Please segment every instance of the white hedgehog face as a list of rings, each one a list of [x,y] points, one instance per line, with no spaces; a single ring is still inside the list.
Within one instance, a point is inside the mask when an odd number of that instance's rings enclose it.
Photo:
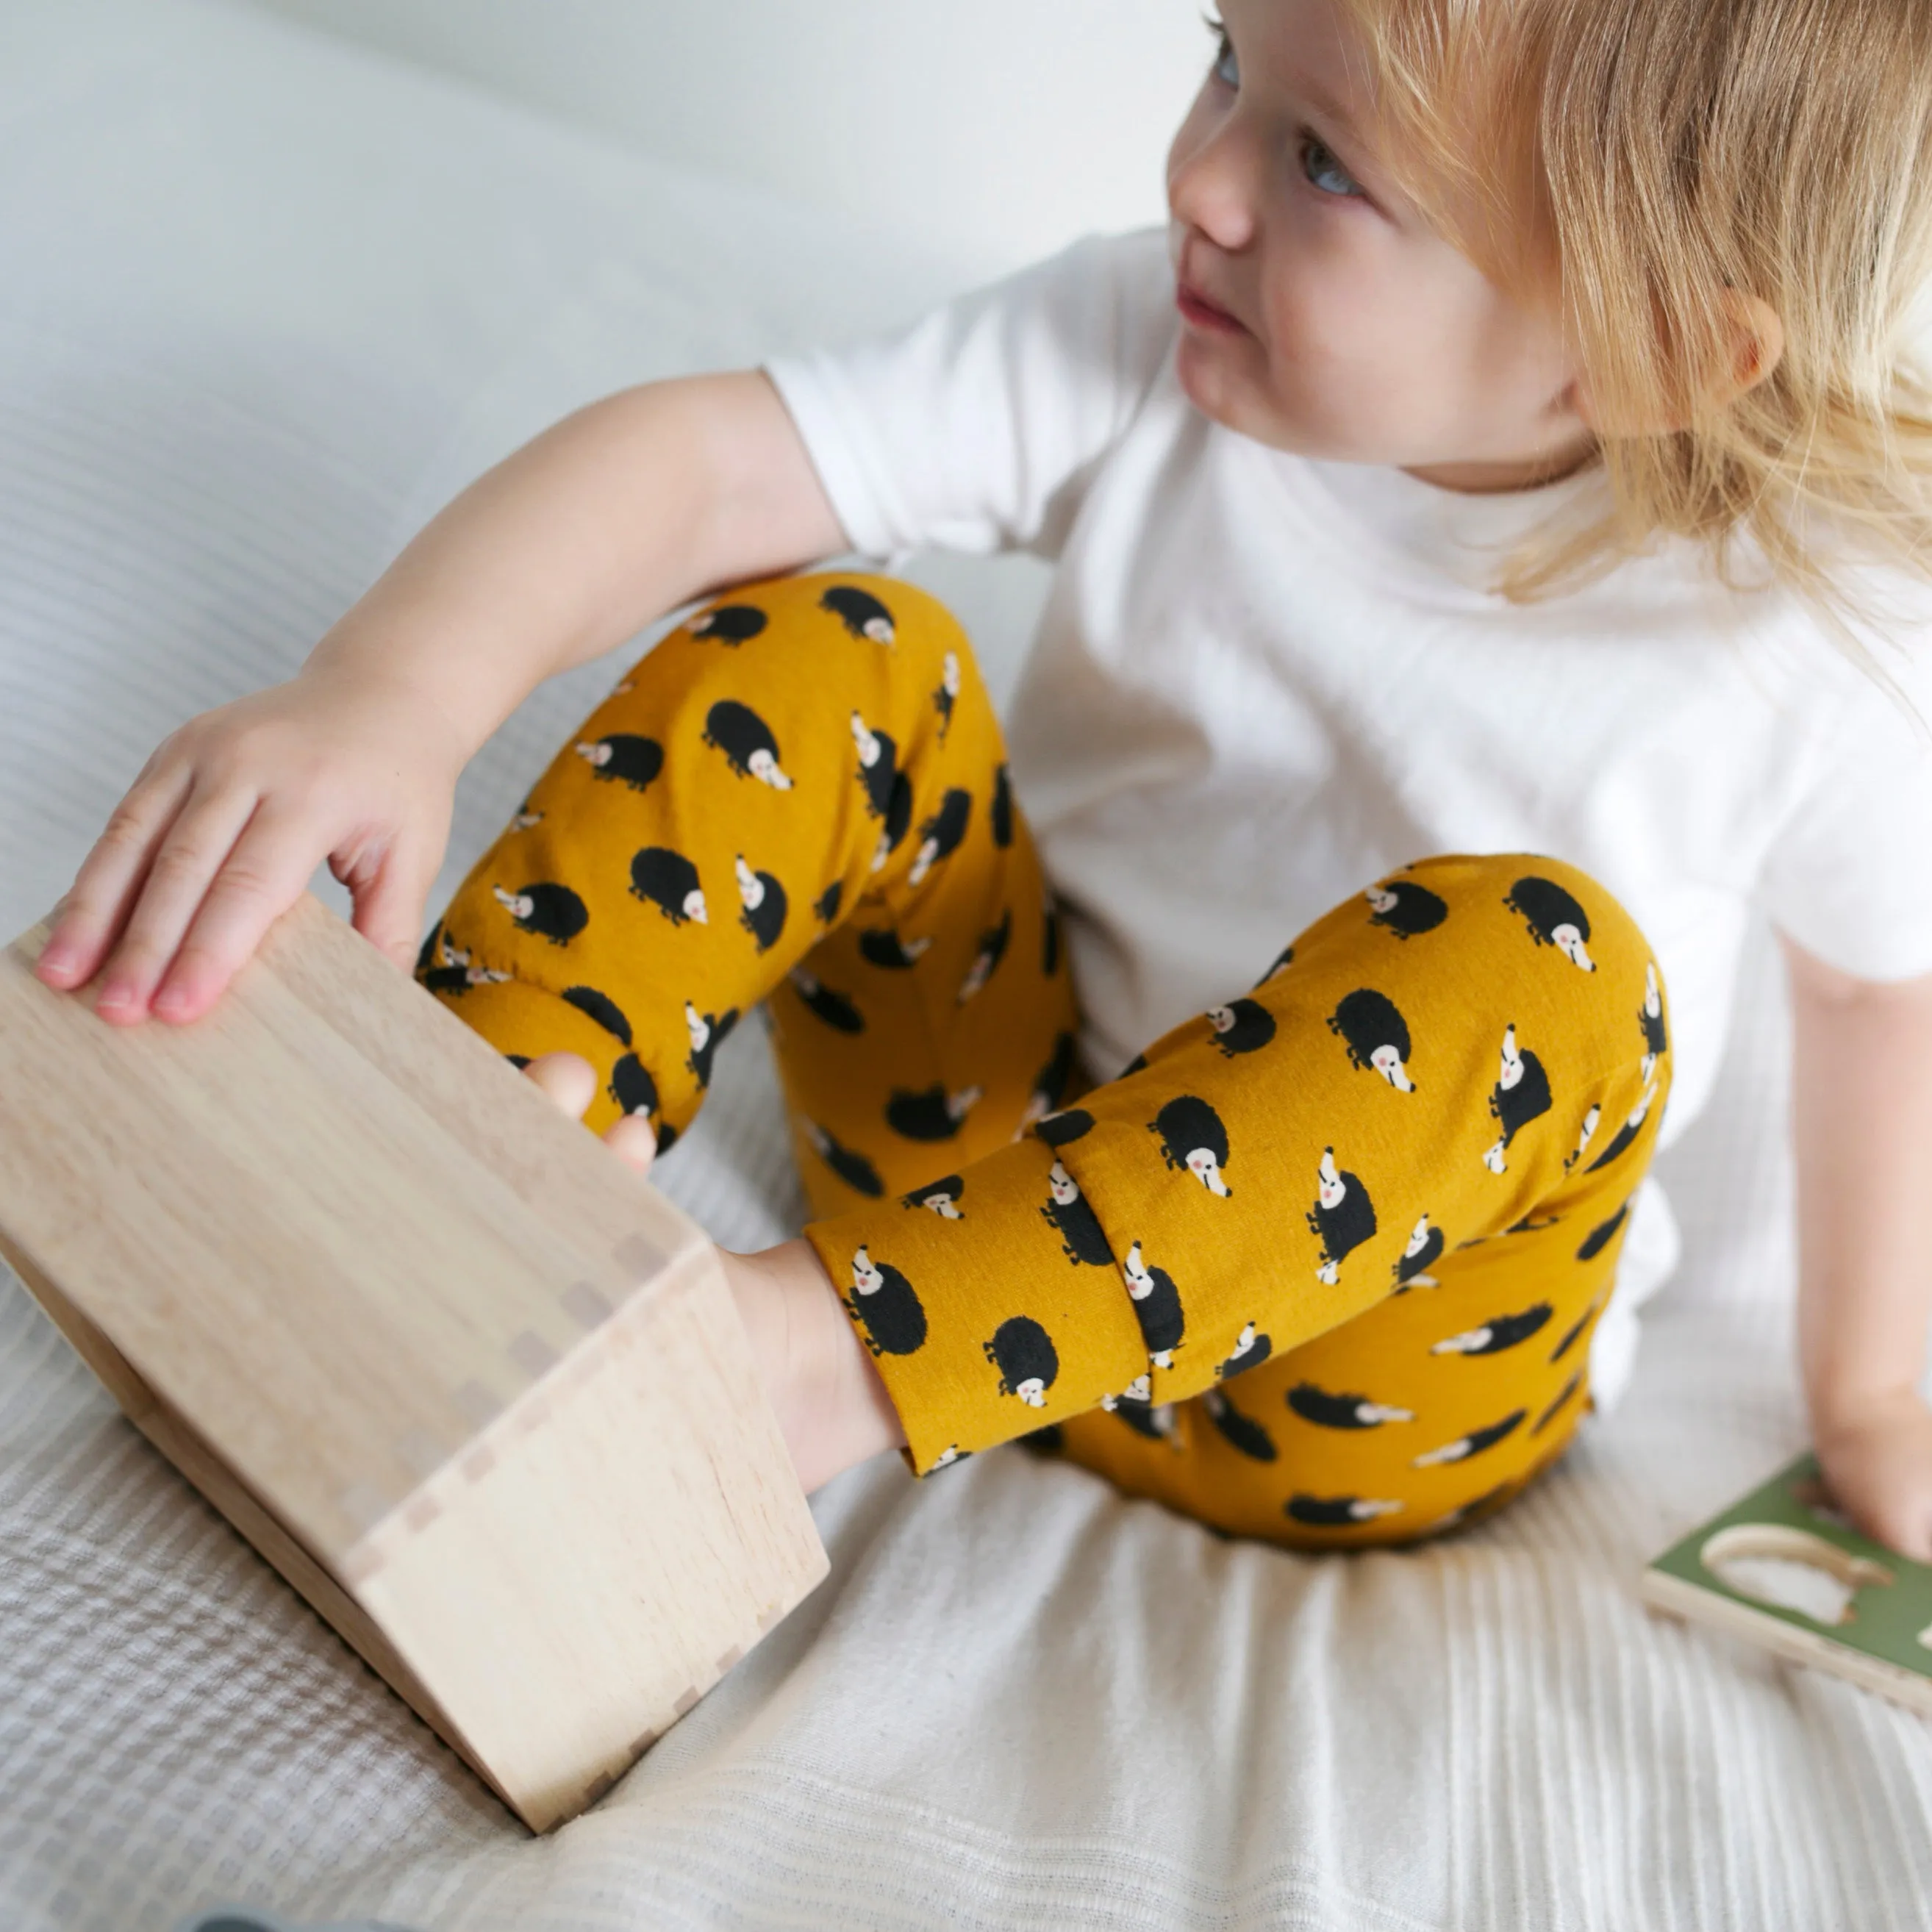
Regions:
[[[1398,903],[1396,896],[1384,888],[1378,886],[1368,888],[1364,896],[1374,912],[1385,915],[1394,910]]]
[[[1586,1149],[1599,1124],[1601,1110],[1600,1106],[1592,1105],[1588,1111],[1582,1123],[1580,1136],[1578,1151],[1580,1154]]]
[[[795,967],[788,973],[788,978],[800,995],[808,1000],[815,998],[820,988],[820,983],[802,967]]]
[[[1392,1500],[1358,1498],[1351,1505],[1350,1514],[1356,1521],[1365,1521],[1400,1511],[1405,1506],[1401,1502]]]
[[[471,960],[468,950],[451,946],[446,937],[440,943],[440,962],[444,967],[467,966]]]
[[[1144,1264],[1141,1244],[1137,1241],[1132,1244],[1123,1262],[1123,1270],[1132,1299],[1143,1299],[1152,1289],[1154,1283]]]
[[[1633,1129],[1640,1126],[1645,1120],[1654,1096],[1655,1088],[1653,1085],[1647,1088],[1640,1102],[1628,1118],[1627,1125]]]
[[[802,1121],[802,1132],[815,1151],[822,1156],[826,1152],[830,1144],[830,1138],[822,1127],[807,1118]]]
[[[1660,1017],[1660,993],[1654,966],[1654,963],[1646,965],[1646,991],[1642,1009],[1647,1016],[1654,1018]]]
[[[1356,1419],[1365,1426],[1375,1426],[1388,1424],[1407,1422],[1414,1420],[1413,1412],[1400,1408],[1366,1401],[1357,1405]]]
[[[1506,1030],[1502,1050],[1499,1085],[1506,1091],[1514,1089],[1524,1076],[1525,1065],[1519,1054],[1513,1027]]]
[[[925,1197],[922,1204],[938,1214],[943,1218],[954,1220],[963,1219],[963,1214],[951,1196],[943,1193],[934,1193]]]
[[[1436,1354],[1468,1354],[1477,1352],[1486,1347],[1492,1339],[1492,1331],[1488,1326],[1485,1326],[1448,1337],[1432,1345],[1430,1353]]]
[[[884,1276],[872,1261],[866,1247],[862,1246],[854,1253],[852,1264],[853,1282],[855,1292],[864,1295],[876,1292],[884,1286]]]
[[[953,1120],[962,1120],[982,1096],[982,1090],[976,1087],[969,1087],[952,1096],[947,1104],[947,1112]]]
[[[1186,1164],[1188,1170],[1212,1192],[1220,1197],[1226,1198],[1230,1191],[1220,1171],[1217,1159],[1211,1150],[1198,1148],[1187,1154]]]
[[[1150,1376],[1144,1371],[1121,1394],[1122,1398],[1146,1402],[1150,1396]]]
[[[748,769],[754,778],[774,789],[783,791],[792,788],[793,780],[782,771],[772,753],[761,748],[753,752],[747,761]]]
[[[949,651],[944,655],[942,669],[942,687],[949,696],[956,698],[961,689],[961,669],[957,654]]]
[[[1413,1084],[1408,1075],[1399,1049],[1391,1045],[1377,1048],[1370,1057],[1371,1065],[1391,1086],[1402,1092],[1414,1091]]]
[[[1422,1252],[1428,1244],[1430,1231],[1430,1218],[1426,1214],[1418,1222],[1407,1244],[1405,1251],[1405,1258],[1413,1258]]]
[[[860,713],[855,710],[850,715],[850,727],[861,766],[868,770],[877,763],[881,748],[878,740],[866,727]]]
[[[499,887],[494,887],[494,895],[514,919],[526,920],[532,916],[535,910],[533,899],[527,894],[512,894]]]
[[[1049,1172],[1048,1183],[1052,1200],[1061,1206],[1070,1206],[1081,1198],[1078,1188],[1061,1162],[1056,1161]]]
[[[1026,1378],[1016,1386],[1013,1392],[1023,1402],[1037,1409],[1046,1406],[1046,1388],[1040,1378],[1035,1376]],[[880,641],[891,641],[889,638]]]
[[[532,829],[542,822],[544,816],[543,813],[525,810],[517,814],[513,821],[515,829],[520,830]]]
[[[1347,1190],[1336,1166],[1331,1149],[1324,1151],[1318,1171],[1318,1198],[1322,1208],[1331,1210],[1339,1207],[1346,1196]]]
[[[704,896],[701,890],[694,888],[684,897],[682,910],[687,917],[700,925],[708,924],[708,912]]]
[[[1226,1035],[1235,1024],[1236,1017],[1231,1006],[1218,1006],[1208,1010],[1206,1016],[1216,1035]]]
[[[764,883],[749,867],[742,855],[738,855],[735,862],[735,870],[741,902],[746,910],[755,910],[763,903],[766,890]]]
[[[1566,922],[1556,926],[1550,934],[1553,943],[1579,968],[1587,971],[1594,971],[1595,967],[1589,957],[1580,930],[1573,923]]]
[[[466,970],[466,982],[471,986],[506,983],[512,976],[508,971],[471,967]]]
[[[701,1052],[710,1037],[710,1028],[704,1017],[698,1013],[688,1000],[685,1005],[685,1016],[688,1034],[694,1052]]]
[[[866,621],[862,628],[865,636],[875,642],[890,646],[894,643],[896,636],[895,626],[890,619],[883,616],[876,616]]]
[[[580,742],[574,747],[577,754],[594,767],[602,768],[608,765],[612,754],[612,748],[607,741],[594,743]]]

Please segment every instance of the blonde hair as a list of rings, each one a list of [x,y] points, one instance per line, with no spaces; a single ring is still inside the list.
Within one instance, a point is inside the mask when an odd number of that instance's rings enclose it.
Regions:
[[[1841,648],[1899,695],[1851,626],[1874,612],[1853,588],[1865,562],[1932,578],[1932,388],[1907,338],[1913,304],[1932,283],[1932,0],[1343,0],[1370,62],[1366,87],[1400,182],[1454,243],[1507,289],[1549,291],[1552,268],[1562,322],[1605,422],[1684,424],[1673,432],[1599,436],[1611,506],[1607,514],[1547,522],[1506,560],[1495,588],[1522,603],[1594,580],[1665,532],[1703,541],[1725,585],[1751,589],[1735,574],[1736,538],[1748,536],[1775,580],[1809,599]],[[1769,376],[1738,395],[1702,377],[1735,366],[1734,302],[1726,290],[1746,291],[1775,310],[1784,327],[1784,355]]]

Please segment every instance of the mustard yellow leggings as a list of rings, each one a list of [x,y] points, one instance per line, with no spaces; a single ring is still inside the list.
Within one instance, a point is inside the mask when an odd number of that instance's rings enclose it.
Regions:
[[[903,582],[859,574],[809,574],[748,586],[714,603],[644,656],[564,747],[431,931],[417,970],[422,982],[514,1061],[568,1048],[593,1063],[602,1088],[586,1125],[645,1113],[668,1148],[701,1106],[721,1041],[767,1000],[798,1158],[816,1217],[807,1230],[897,1406],[916,1477],[1018,1437],[1231,1534],[1317,1548],[1402,1541],[1470,1522],[1503,1504],[1562,1450],[1587,1402],[1588,1337],[1610,1292],[1628,1203],[1648,1164],[1670,1082],[1664,993],[1644,936],[1608,892],[1574,867],[1534,855],[1423,856],[1320,917],[1273,960],[1229,959],[1225,1003],[1173,1028],[1115,1080],[1087,1089],[1076,1060],[1076,1004],[1060,929],[967,638],[944,608]]]

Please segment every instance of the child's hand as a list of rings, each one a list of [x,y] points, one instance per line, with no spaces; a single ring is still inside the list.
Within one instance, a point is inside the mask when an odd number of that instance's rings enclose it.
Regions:
[[[211,1007],[276,918],[298,898],[322,860],[355,897],[354,926],[406,970],[416,949],[425,902],[446,847],[454,785],[465,758],[454,731],[422,689],[398,680],[313,670],[190,720],[162,742],[143,767],[80,868],[34,970],[43,982],[62,990],[85,984],[106,961],[98,1010],[114,1023],[137,1024],[149,1010],[171,1022],[192,1021]]]
[[[561,1050],[533,1058],[523,1070],[562,1110],[573,1118],[580,1119],[596,1094],[597,1075],[590,1061],[572,1052]],[[656,1137],[646,1118],[640,1114],[628,1114],[614,1121],[602,1136],[604,1142],[641,1172],[648,1172],[656,1152]]]
[[[1909,1558],[1932,1562],[1932,1414],[1914,1390],[1907,1389],[1861,1404],[1857,1410],[1815,1430],[1816,1453],[1833,1496],[1860,1530]]]

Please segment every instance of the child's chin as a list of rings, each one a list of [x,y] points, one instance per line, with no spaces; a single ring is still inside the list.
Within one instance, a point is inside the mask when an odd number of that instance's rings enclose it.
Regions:
[[[1239,367],[1239,351],[1251,345],[1202,344],[1184,334],[1176,352],[1176,373],[1182,391],[1196,409],[1217,424],[1274,447],[1294,447],[1288,426],[1277,422],[1263,398],[1256,394],[1254,380]]]

